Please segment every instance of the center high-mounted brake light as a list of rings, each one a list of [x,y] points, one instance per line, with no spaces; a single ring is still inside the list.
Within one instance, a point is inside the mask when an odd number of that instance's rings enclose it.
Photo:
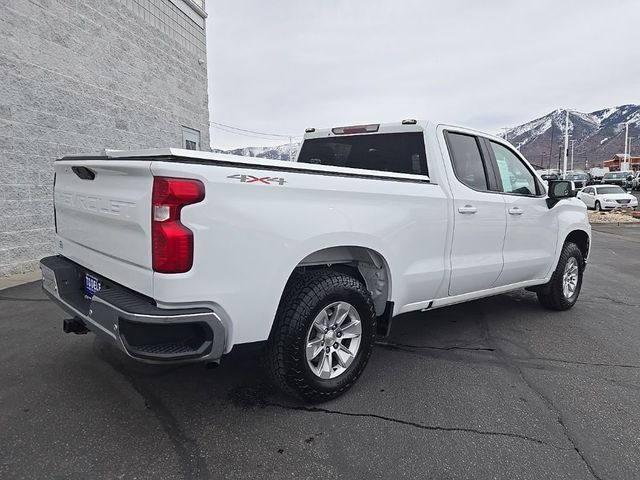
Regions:
[[[348,134],[371,133],[377,132],[379,128],[379,124],[371,124],[367,125],[361,125],[342,127],[336,127],[331,130],[333,134],[337,135]]]
[[[153,270],[160,273],[183,273],[188,271],[192,268],[194,247],[193,232],[183,225],[180,220],[180,216],[182,207],[203,201],[205,194],[204,184],[198,180],[190,179],[162,177],[154,177],[152,200],[152,258]]]

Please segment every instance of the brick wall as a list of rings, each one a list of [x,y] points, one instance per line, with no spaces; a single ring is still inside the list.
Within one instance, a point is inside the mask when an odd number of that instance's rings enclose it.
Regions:
[[[52,252],[53,235],[52,192],[54,158],[70,154],[99,152],[104,148],[127,149],[182,145],[182,126],[200,131],[202,148],[209,148],[207,81],[204,21],[195,11],[188,11],[189,0],[99,0],[88,2],[81,0],[0,0],[0,164],[0,276],[27,272],[36,268],[38,259]]]

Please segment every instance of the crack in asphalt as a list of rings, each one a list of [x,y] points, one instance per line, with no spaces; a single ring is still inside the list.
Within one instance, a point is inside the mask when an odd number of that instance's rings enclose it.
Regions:
[[[112,367],[114,371],[122,376],[138,394],[144,398],[146,406],[153,414],[166,434],[178,458],[178,462],[185,480],[208,480],[210,476],[205,459],[202,455],[197,441],[187,436],[170,410],[162,402],[160,398],[138,383],[136,378],[118,360],[111,358],[105,358],[106,363]]]
[[[348,412],[317,407],[288,405],[269,402],[265,402],[263,406],[279,408],[287,410],[302,411],[313,413],[321,413],[352,417],[361,417],[372,418],[429,431],[454,432],[467,433],[490,436],[506,437],[519,439],[566,451],[567,449],[530,436],[520,434],[505,432],[499,432],[469,428],[459,427],[453,427],[433,426],[372,413]]]
[[[553,362],[566,364],[579,365],[589,366],[604,367],[623,368],[640,369],[640,366],[636,365],[626,364],[592,363],[592,362],[575,361],[552,358],[540,357],[510,357],[514,360],[519,361],[517,362],[535,360],[540,361]]]
[[[640,307],[640,304],[635,304],[627,302],[611,297],[595,296],[593,295],[588,298],[580,301],[583,303],[589,303],[600,304],[603,302],[593,301],[596,300],[604,300],[611,303],[621,305],[633,307]]]
[[[590,473],[596,480],[600,480],[600,478],[596,473],[584,454],[577,445],[570,432],[565,422],[562,414],[549,397],[540,390],[536,388],[532,382],[527,378],[523,370],[517,363],[517,359],[513,358],[499,348],[494,342],[491,336],[489,326],[484,313],[482,311],[479,318],[483,334],[487,343],[495,345],[495,351],[497,356],[503,361],[506,366],[511,368],[530,390],[541,399],[546,406],[548,410],[556,416],[556,420],[562,428],[564,435],[570,443]]]
[[[456,350],[471,351],[482,351],[493,352],[495,348],[480,347],[476,347],[454,346],[445,347],[426,345],[413,345],[400,343],[390,342],[384,342],[378,341],[374,344],[390,350],[397,349],[413,349],[417,350],[422,349],[428,349],[446,351]]]

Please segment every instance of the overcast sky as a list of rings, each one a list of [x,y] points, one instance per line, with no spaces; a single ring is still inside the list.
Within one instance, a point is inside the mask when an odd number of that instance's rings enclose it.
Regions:
[[[640,103],[640,52],[638,48],[637,26],[640,19],[640,0],[623,0],[436,1],[403,0],[238,0],[208,0],[208,66],[211,121],[256,131],[288,135],[301,135],[304,128],[395,121],[405,118],[436,119],[494,132],[534,119],[562,106],[587,111],[628,103]],[[285,143],[289,140],[269,140],[236,135],[212,128],[212,146],[222,148]]]

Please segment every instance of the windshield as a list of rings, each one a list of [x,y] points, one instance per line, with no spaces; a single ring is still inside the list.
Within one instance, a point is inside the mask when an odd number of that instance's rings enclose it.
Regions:
[[[565,177],[569,180],[583,180],[587,178],[587,175],[585,174],[570,174]]]
[[[609,187],[600,187],[597,189],[597,193],[600,194],[615,194],[626,193],[621,187],[615,186],[611,186]]]
[[[556,180],[559,178],[558,175],[554,174],[542,174],[541,177],[544,180]]]
[[[297,162],[325,165],[421,175],[427,175],[427,167],[423,134],[418,132],[378,134],[343,136],[336,136],[304,140]]]

